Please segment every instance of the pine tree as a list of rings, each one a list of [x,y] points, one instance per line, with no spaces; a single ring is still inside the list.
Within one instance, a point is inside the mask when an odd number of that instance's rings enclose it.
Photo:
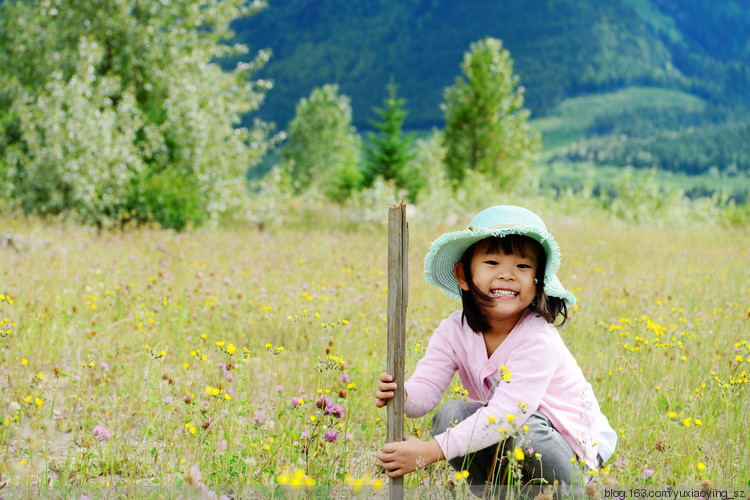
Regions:
[[[411,149],[414,137],[413,133],[405,134],[402,129],[407,112],[404,108],[404,99],[397,97],[397,89],[395,84],[391,83],[387,87],[388,95],[383,102],[383,107],[375,110],[381,121],[374,121],[370,123],[381,133],[371,133],[369,137],[372,144],[365,147],[365,166],[363,176],[363,187],[370,187],[376,178],[381,177],[387,181],[393,181],[398,191],[406,190],[410,201],[414,202],[423,186],[424,182],[419,172],[408,167],[413,155]]]

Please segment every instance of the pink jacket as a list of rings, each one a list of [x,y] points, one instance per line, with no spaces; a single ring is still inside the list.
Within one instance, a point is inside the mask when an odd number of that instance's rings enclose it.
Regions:
[[[462,320],[462,311],[456,311],[441,323],[432,336],[423,358],[418,362],[414,373],[404,386],[408,395],[404,410],[409,417],[419,417],[433,410],[440,402],[443,394],[450,384],[457,369],[464,388],[471,399],[486,404],[480,410],[448,431],[435,437],[447,460],[497,444],[501,436],[497,428],[521,427],[530,414],[538,410],[549,418],[553,426],[563,435],[578,457],[586,461],[591,468],[597,466],[598,441],[603,430],[610,429],[607,419],[601,412],[591,387],[554,326],[532,312],[527,312],[488,360],[483,336],[472,331]],[[501,368],[504,364],[510,373],[509,383],[503,380]],[[506,414],[516,415],[512,425],[507,422]]]

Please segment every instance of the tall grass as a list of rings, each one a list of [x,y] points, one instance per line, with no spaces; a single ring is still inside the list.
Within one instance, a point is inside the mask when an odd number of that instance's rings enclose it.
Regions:
[[[181,234],[155,229],[98,232],[64,223],[6,218],[0,221],[3,232],[24,237],[25,249],[0,248],[0,357],[4,371],[0,383],[0,483],[20,496],[53,488],[73,496],[184,488],[242,496],[242,488],[252,487],[254,496],[282,495],[315,484],[321,497],[337,490],[370,494],[388,481],[376,465],[375,453],[385,441],[384,411],[374,408],[374,382],[386,363],[386,229],[379,220],[341,225],[319,213],[315,225],[275,228],[265,232],[245,227],[196,230]],[[592,385],[620,440],[614,457],[590,478],[593,484],[696,486],[708,481],[718,486],[750,484],[747,387],[750,356],[750,233],[736,227],[717,227],[701,222],[658,226],[617,222],[603,216],[559,216],[547,208],[541,213],[563,248],[562,282],[577,293],[579,303],[562,333]],[[407,371],[413,368],[438,321],[460,306],[421,279],[422,260],[431,241],[444,231],[458,229],[470,218],[461,216],[442,223],[423,214],[411,222]],[[447,482],[462,483],[444,463],[407,476],[407,485],[427,484],[441,492]],[[408,433],[429,437],[430,417],[407,421]]]

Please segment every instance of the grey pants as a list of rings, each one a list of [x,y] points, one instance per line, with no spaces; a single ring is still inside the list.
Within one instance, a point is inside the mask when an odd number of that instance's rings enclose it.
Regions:
[[[574,460],[576,455],[560,433],[553,428],[548,418],[540,412],[533,412],[525,422],[529,429],[495,445],[465,456],[449,460],[450,465],[457,471],[467,470],[469,474],[468,480],[472,493],[478,496],[491,496],[504,497],[508,486],[514,484],[515,491],[525,496],[533,496],[552,487],[552,493],[557,493],[564,497],[576,494],[585,481],[585,470]],[[466,401],[450,401],[443,405],[433,419],[431,434],[435,436],[447,431],[452,425],[466,419],[482,407],[482,403]],[[533,449],[532,458],[524,460],[520,469],[513,471],[508,465],[507,454],[512,453],[517,446],[524,450]]]

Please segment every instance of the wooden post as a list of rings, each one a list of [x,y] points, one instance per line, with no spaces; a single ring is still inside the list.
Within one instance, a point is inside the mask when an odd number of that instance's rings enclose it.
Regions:
[[[387,372],[393,375],[397,388],[394,395],[387,403],[387,442],[399,442],[403,440],[404,417],[404,378],[406,314],[408,302],[408,225],[406,221],[406,205],[403,201],[389,208],[388,229],[388,315]],[[400,500],[404,497],[403,477],[389,479],[389,500]]]

